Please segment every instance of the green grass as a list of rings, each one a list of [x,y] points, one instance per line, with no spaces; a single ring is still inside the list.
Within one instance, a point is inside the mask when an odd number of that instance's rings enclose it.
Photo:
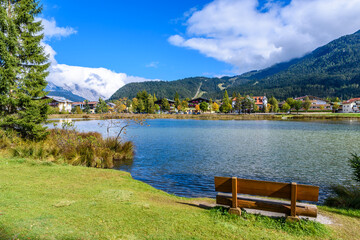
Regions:
[[[333,239],[351,228],[353,231],[348,239],[353,239],[359,236],[360,219],[339,215],[350,224],[338,229],[333,229],[318,223],[303,220],[299,223],[286,223],[284,218],[276,219],[244,213],[242,217],[231,216],[220,207],[208,210],[193,206],[193,203],[201,201],[214,202],[209,199],[190,199],[177,197],[155,189],[147,184],[134,180],[128,173],[109,169],[99,169],[50,163],[24,159],[0,157],[0,239],[278,239]],[[328,213],[337,217],[335,213]]]

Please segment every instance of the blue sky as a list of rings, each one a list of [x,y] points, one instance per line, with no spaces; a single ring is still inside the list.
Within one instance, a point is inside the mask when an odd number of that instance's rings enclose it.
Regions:
[[[47,53],[51,55],[52,66],[48,80],[59,86],[74,89],[77,85],[101,92],[101,96],[108,97],[120,87],[127,83],[149,80],[174,80],[187,77],[202,76],[212,77],[237,75],[247,71],[265,68],[277,63],[299,57],[341,36],[352,33],[360,29],[360,0],[354,0],[184,0],[180,1],[158,0],[110,0],[106,1],[64,0],[42,0],[44,8],[41,18],[45,27],[45,36],[44,45]]]
[[[52,39],[50,43],[57,53],[57,62],[65,64],[88,67],[104,67],[112,70],[146,78],[155,78],[165,80],[172,80],[191,76],[225,74],[232,74],[230,65],[205,56],[196,51],[176,47],[170,44],[167,39],[172,35],[185,31],[184,23],[185,19],[184,14],[193,8],[200,8],[210,1],[193,1],[189,0],[175,1],[163,1],[159,0],[151,1],[146,0],[116,1],[104,1],[100,5],[98,1],[44,0],[44,6],[43,17],[47,19],[54,18],[59,26],[70,26],[75,29],[77,33],[62,39]]]

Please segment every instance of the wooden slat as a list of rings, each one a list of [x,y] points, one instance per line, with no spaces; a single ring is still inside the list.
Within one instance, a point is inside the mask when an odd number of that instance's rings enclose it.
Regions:
[[[237,192],[241,194],[245,194],[286,199],[291,199],[291,184],[287,183],[253,180],[237,178],[238,190]],[[315,186],[299,184],[297,186],[297,200],[318,201],[319,187]],[[232,189],[231,178],[223,177],[215,177],[215,191],[220,192],[231,193]]]
[[[239,208],[244,208],[255,209],[274,212],[283,213],[287,215],[291,215],[291,206],[290,202],[263,199],[255,198],[238,197],[237,204]],[[307,204],[301,204],[297,203],[296,208],[296,214],[300,216],[317,217],[318,210],[316,206]],[[216,199],[216,203],[222,205],[232,206],[232,196],[227,196],[217,195]]]

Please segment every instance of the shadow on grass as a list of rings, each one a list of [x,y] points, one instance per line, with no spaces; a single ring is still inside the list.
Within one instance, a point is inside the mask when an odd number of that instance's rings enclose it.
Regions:
[[[43,236],[40,236],[34,233],[27,231],[29,230],[25,230],[22,232],[18,232],[9,230],[8,227],[4,226],[5,225],[0,225],[0,239],[3,240],[7,240],[24,239],[29,240],[48,239],[52,239],[71,240],[75,240],[82,239],[78,237],[80,236],[71,236],[67,235],[57,236],[46,236],[49,238],[44,238],[45,233]]]
[[[328,228],[324,225],[320,223],[310,220],[302,219],[298,222],[288,222],[285,217],[273,217],[265,216],[258,214],[250,214],[245,211],[247,210],[242,210],[242,216],[233,215],[228,213],[228,208],[225,207],[215,206],[211,204],[199,204],[182,202],[178,202],[178,203],[190,206],[208,210],[208,212],[213,219],[220,224],[227,225],[231,224],[235,226],[244,227],[252,226],[259,229],[263,228],[267,229],[271,229],[279,231],[283,231],[295,236],[329,236],[330,232]]]

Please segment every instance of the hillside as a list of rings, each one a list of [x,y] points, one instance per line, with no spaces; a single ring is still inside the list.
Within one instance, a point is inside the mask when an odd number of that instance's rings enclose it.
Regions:
[[[110,99],[116,99],[122,97],[126,97],[130,98],[134,97],[139,90],[146,90],[147,92],[154,93],[159,97],[164,97],[173,98],[176,90],[182,98],[193,98],[198,91],[201,96],[209,98],[221,98],[226,88],[231,96],[233,91],[243,94],[248,94],[274,96],[280,99],[305,95],[313,95],[321,97],[327,97],[338,96],[344,98],[348,98],[360,96],[360,90],[359,86],[360,78],[360,30],[356,33],[339,38],[317,49],[301,58],[292,60],[288,62],[280,63],[266,69],[245,73],[241,75],[232,77],[212,78],[199,77],[189,78],[173,81],[145,82],[128,84],[118,90]]]

